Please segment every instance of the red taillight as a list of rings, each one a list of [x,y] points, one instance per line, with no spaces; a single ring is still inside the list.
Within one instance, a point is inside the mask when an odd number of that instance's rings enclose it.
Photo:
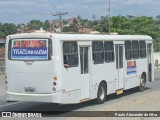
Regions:
[[[55,75],[53,78],[56,82],[58,79]]]

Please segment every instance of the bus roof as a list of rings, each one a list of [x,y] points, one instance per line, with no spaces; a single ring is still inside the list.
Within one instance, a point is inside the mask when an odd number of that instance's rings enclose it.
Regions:
[[[145,40],[149,41],[153,39],[150,36],[146,35],[113,35],[97,34],[67,34],[61,33],[63,34],[57,33],[24,33],[22,34],[16,34],[7,36],[8,39],[12,39],[27,38],[52,38],[52,37],[58,40],[66,41],[70,40],[71,41],[75,40],[76,41],[90,41],[105,40],[103,41],[108,40],[115,40],[119,41],[128,40]]]

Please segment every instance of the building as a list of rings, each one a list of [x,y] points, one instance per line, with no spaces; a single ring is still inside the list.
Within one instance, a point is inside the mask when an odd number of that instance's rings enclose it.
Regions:
[[[17,34],[18,33],[23,33],[28,32],[28,29],[26,25],[24,24],[18,24]]]
[[[56,32],[60,32],[61,29],[60,28],[64,26],[63,23],[58,20],[54,20],[50,21],[49,25],[50,23],[50,31]]]
[[[82,27],[78,28],[78,33],[83,34],[89,34],[92,30],[92,28],[90,27]]]

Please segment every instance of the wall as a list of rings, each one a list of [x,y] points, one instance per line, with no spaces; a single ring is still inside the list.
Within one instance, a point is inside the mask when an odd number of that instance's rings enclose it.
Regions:
[[[156,67],[160,67],[160,52],[155,52],[157,53],[153,53],[154,61],[155,68]]]

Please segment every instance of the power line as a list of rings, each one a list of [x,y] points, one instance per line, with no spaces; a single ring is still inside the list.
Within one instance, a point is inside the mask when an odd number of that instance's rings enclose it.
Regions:
[[[59,12],[55,14],[51,14],[54,16],[59,16],[60,28],[60,32],[62,32],[62,16],[68,14],[67,12],[63,13],[61,12]]]

